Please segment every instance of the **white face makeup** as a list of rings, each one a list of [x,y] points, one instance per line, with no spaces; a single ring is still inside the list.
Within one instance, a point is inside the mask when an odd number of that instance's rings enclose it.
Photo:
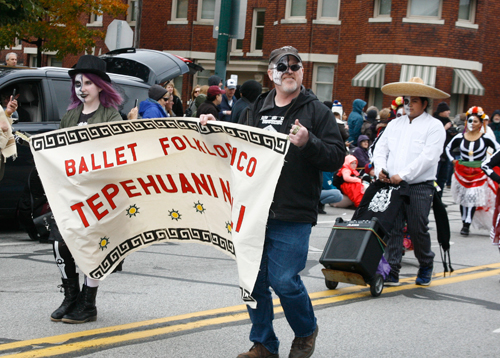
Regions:
[[[100,101],[99,98],[99,94],[102,89],[97,86],[88,78],[82,74],[77,74],[75,77],[75,83],[74,87],[76,95],[84,104],[90,104],[96,101]]]
[[[83,97],[82,89],[83,85],[83,81],[82,79],[83,75],[81,74],[77,74],[75,77],[75,91],[76,95],[80,100],[81,102],[85,103],[85,97]]]
[[[410,107],[411,97],[409,96],[405,96],[404,99],[404,107],[405,113],[409,114],[410,112]]]
[[[474,116],[470,116],[467,120],[467,128],[469,131],[473,131],[473,126],[474,118],[475,118]]]
[[[400,117],[404,115],[404,108],[402,107],[400,107],[397,111],[396,117]]]
[[[282,63],[286,65],[288,70],[288,56],[283,56],[275,65],[275,66],[273,70],[273,82],[277,85],[281,85],[282,83],[282,77],[284,72],[278,71],[277,68],[276,68],[279,63]]]

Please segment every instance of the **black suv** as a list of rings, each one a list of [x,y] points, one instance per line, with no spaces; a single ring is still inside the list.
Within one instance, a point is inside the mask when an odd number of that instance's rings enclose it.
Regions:
[[[17,131],[35,134],[58,129],[62,117],[68,110],[71,82],[68,72],[69,68],[44,67],[40,68],[29,68],[0,66],[0,95],[3,107],[15,88],[17,95],[19,120],[13,124],[13,131]],[[101,56],[107,63],[107,70],[114,85],[125,99],[119,112],[125,117],[134,105],[136,98],[139,102],[148,98],[148,90],[151,85],[164,82],[190,71],[189,60],[185,60],[171,54],[159,51],[138,49],[126,49],[112,52]],[[34,161],[28,146],[17,145],[18,157],[15,161],[8,159],[4,177],[0,183],[0,219],[14,219],[17,215],[18,205],[29,175],[34,166]]]

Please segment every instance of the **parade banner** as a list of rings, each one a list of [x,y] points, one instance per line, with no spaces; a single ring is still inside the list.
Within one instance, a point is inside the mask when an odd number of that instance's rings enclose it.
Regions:
[[[242,297],[248,305],[255,307],[255,302],[250,296],[259,270],[269,209],[289,144],[287,135],[215,120],[202,127],[197,119],[177,118],[158,119],[121,121],[61,129],[31,137],[31,148],[40,177],[60,232],[81,270],[92,279],[104,279],[128,254],[155,243],[174,241],[190,241],[209,245],[221,250],[236,259]]]

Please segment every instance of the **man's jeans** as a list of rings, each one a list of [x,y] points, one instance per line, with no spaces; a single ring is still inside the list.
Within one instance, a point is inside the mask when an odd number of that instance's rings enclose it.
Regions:
[[[276,220],[268,220],[263,255],[259,272],[255,286],[252,293],[252,297],[257,300],[257,309],[247,307],[253,325],[250,334],[250,341],[261,343],[273,354],[277,354],[279,349],[279,341],[273,329],[273,322],[274,315],[270,286],[280,299],[286,318],[296,337],[306,337],[312,334],[316,327],[316,320],[310,298],[298,273],[305,268],[312,224],[308,223],[287,222]]]
[[[343,197],[343,195],[341,191],[337,189],[329,189],[327,190],[322,190],[321,193],[320,198],[320,202],[321,204],[325,204],[336,203],[342,201]]]

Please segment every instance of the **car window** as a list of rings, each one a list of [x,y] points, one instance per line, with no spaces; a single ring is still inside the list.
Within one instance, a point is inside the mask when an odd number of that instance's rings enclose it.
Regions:
[[[122,106],[120,106],[119,110],[121,114],[126,116],[133,107],[136,99],[138,100],[138,105],[142,101],[146,100],[148,97],[148,87],[136,86],[124,84],[119,84],[113,83],[114,86],[122,96],[124,100]]]
[[[0,89],[0,96],[3,107],[7,104],[15,88],[18,105],[18,108],[16,112],[13,116],[16,122],[42,122],[42,109],[43,104],[41,100],[41,96],[40,81],[16,81]]]
[[[55,100],[56,106],[57,104],[58,118],[56,119],[61,119],[67,111],[70,101],[71,86],[71,82],[69,78],[67,80],[63,79],[53,79],[52,83],[57,99]]]

